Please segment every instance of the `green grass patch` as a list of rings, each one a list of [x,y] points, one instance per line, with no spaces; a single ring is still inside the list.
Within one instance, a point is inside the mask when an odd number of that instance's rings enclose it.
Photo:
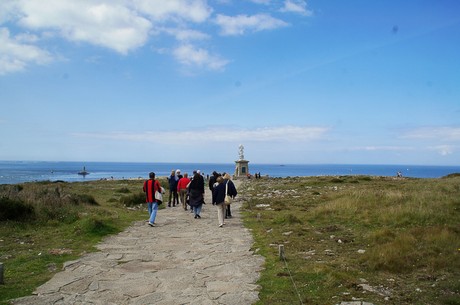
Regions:
[[[254,250],[266,258],[265,268],[259,281],[261,288],[259,304],[337,304],[348,301],[360,300],[377,304],[457,304],[460,297],[460,221],[460,177],[456,174],[440,179],[396,179],[389,177],[356,176],[265,179],[245,181],[240,188],[240,193],[244,200],[244,224],[251,229],[255,239]],[[284,245],[286,262],[279,258],[278,245]]]
[[[0,215],[8,214],[15,216],[2,217],[0,221],[0,260],[4,265],[4,284],[0,286],[0,304],[8,304],[9,299],[29,295],[40,285],[47,281],[57,272],[61,270],[64,262],[76,259],[84,253],[95,251],[95,245],[107,236],[122,231],[135,221],[144,220],[147,214],[145,202],[145,197],[137,200],[135,205],[128,207],[120,203],[119,199],[112,200],[121,196],[142,193],[143,181],[98,181],[79,183],[54,183],[50,182],[28,183],[17,185],[0,185]],[[13,207],[6,213],[4,207]]]

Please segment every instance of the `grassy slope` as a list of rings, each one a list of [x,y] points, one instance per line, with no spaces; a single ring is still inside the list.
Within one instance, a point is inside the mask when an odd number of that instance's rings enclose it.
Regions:
[[[8,299],[29,295],[41,284],[45,282],[61,269],[63,262],[76,259],[85,252],[95,251],[95,245],[108,235],[122,231],[134,221],[145,219],[147,215],[145,205],[140,201],[138,206],[128,209],[120,203],[120,198],[142,193],[142,181],[97,181],[81,183],[23,183],[21,192],[30,196],[34,194],[41,194],[41,198],[49,195],[48,204],[40,209],[46,211],[37,219],[22,221],[0,221],[0,260],[4,265],[4,285],[0,285],[0,304],[7,304]],[[99,205],[75,204],[65,205],[58,202],[52,195],[57,192],[62,199],[70,194],[91,195]],[[45,220],[43,214],[53,215],[53,219]],[[4,196],[5,191],[0,196]]]
[[[251,180],[245,184],[245,224],[253,230],[256,242],[254,246],[258,252],[266,257],[265,269],[259,283],[262,287],[260,304],[300,304],[300,300],[305,304],[337,304],[343,301],[361,300],[381,304],[460,304],[460,177],[445,179],[403,179],[347,176],[338,178],[326,177]],[[279,244],[284,245],[286,261],[279,259]]]

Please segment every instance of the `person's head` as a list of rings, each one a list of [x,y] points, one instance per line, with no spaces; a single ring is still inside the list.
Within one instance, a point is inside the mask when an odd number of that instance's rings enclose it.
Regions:
[[[155,173],[154,172],[150,172],[149,174],[149,178],[152,179],[156,178],[155,177]]]
[[[172,170],[171,173],[171,175],[175,175],[175,170]]]
[[[178,169],[175,171],[176,175],[180,175],[181,173],[180,169]]]
[[[231,177],[228,173],[224,173],[226,174],[222,177],[226,180],[230,180],[231,178]]]
[[[224,179],[223,180],[222,176],[218,176],[216,179],[216,181],[218,184],[222,183]]]
[[[188,177],[188,173],[184,173],[184,177],[187,178]]]

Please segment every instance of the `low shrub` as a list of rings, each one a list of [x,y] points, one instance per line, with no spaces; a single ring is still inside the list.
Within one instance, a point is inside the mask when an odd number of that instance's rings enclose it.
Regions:
[[[93,196],[86,194],[73,194],[73,196],[71,197],[75,198],[76,203],[79,204],[85,204],[92,205],[94,206],[99,205]]]
[[[35,216],[34,211],[34,207],[20,200],[12,199],[4,197],[0,197],[0,221],[13,220],[18,221],[22,221],[29,220]]]
[[[117,230],[113,225],[109,224],[108,220],[103,220],[96,217],[89,217],[82,220],[81,225],[78,229],[87,234],[93,235],[96,236],[104,236],[118,232],[117,231]]]
[[[123,194],[131,193],[131,192],[128,188],[124,187],[122,188],[121,188],[115,191],[117,193],[125,193]]]
[[[137,194],[133,194],[126,196],[124,196],[120,198],[120,203],[125,206],[130,207],[136,206],[140,204],[145,203],[145,194],[141,193],[135,193]]]

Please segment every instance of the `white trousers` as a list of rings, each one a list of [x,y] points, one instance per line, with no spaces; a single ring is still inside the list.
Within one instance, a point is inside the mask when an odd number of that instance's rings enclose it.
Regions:
[[[223,203],[221,203],[216,205],[218,214],[218,218],[219,226],[222,226],[224,223],[225,213],[226,209],[226,205]]]

